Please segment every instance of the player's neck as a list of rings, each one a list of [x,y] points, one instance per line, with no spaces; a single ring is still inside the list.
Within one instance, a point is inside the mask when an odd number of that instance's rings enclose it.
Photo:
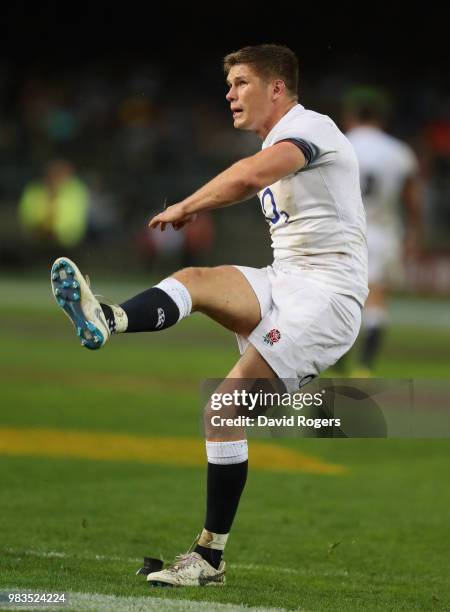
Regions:
[[[274,109],[273,113],[269,116],[266,122],[257,130],[256,129],[256,133],[263,141],[272,129],[281,119],[284,116],[295,106],[298,104],[298,100],[288,100],[278,107]]]

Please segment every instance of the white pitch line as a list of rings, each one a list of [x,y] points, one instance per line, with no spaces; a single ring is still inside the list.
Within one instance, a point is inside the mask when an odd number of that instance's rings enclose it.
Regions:
[[[70,554],[58,551],[40,551],[32,549],[22,550],[10,548],[1,549],[17,559],[19,559],[23,556],[31,556],[41,558],[55,558],[82,559],[88,561],[117,561],[123,563],[134,563],[138,567],[143,565],[143,557],[139,558],[135,557],[125,557],[104,555]],[[267,564],[242,564],[233,562],[229,564],[233,570],[252,571],[256,572],[265,571],[286,575],[301,576],[309,577],[310,573],[310,569],[306,567],[301,567],[295,568],[269,565]],[[349,572],[344,568],[337,568],[326,570],[321,568],[321,576],[337,577],[348,578]],[[352,576],[356,577],[356,572],[352,570]]]
[[[254,607],[242,605],[226,604],[217,602],[153,597],[152,595],[136,597],[109,595],[94,593],[70,592],[66,593],[66,605],[40,605],[31,607],[24,605],[19,606],[21,610],[64,610],[66,606],[73,612],[82,612],[86,610],[93,610],[97,612],[136,612],[167,610],[177,612],[195,612],[199,610],[216,610],[224,612],[289,612],[285,608],[273,607]],[[16,587],[2,587],[3,592],[17,592],[23,593],[32,592],[28,589],[20,589]],[[37,592],[41,592],[40,588]]]
[[[40,551],[31,549],[21,550],[10,548],[4,548],[3,550],[16,558],[23,556],[31,556],[41,558],[75,558],[93,561],[115,561],[140,564],[143,565],[143,558],[137,558],[102,555],[88,555],[68,554],[63,552],[53,551]],[[255,571],[266,570],[285,574],[302,575],[310,571],[286,567],[266,565],[267,564],[246,564],[232,563],[232,568],[240,570]]]
[[[138,566],[143,564],[143,557],[139,558],[135,557],[123,557],[112,555],[69,554],[58,551],[40,551],[33,549],[22,550],[11,548],[3,548],[2,550],[17,559],[19,559],[23,556],[31,556],[41,558],[55,558],[82,559],[88,561],[116,561],[124,563],[134,563]],[[231,563],[230,565],[233,569],[245,571],[259,571],[263,570],[280,574],[302,576],[309,576],[311,571],[307,568],[295,568],[276,566],[265,564],[249,564]],[[349,573],[346,569],[321,570],[321,576],[337,576],[348,577]],[[352,572],[353,577],[356,572]]]
[[[179,612],[195,612],[198,610],[216,610],[226,612],[288,612],[285,608],[252,607],[241,605],[219,603],[210,601],[204,602],[196,600],[164,599],[150,596],[148,597],[120,597],[112,595],[103,595],[87,593],[78,593],[68,593],[69,604],[71,608],[76,605],[75,610],[93,610],[101,612],[110,612],[112,609],[115,612],[144,612],[150,610],[167,610]]]

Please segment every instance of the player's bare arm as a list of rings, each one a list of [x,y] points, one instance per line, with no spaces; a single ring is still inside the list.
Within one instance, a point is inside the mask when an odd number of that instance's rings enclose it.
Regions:
[[[164,230],[167,223],[172,224],[176,230],[182,227],[195,218],[195,214],[201,211],[225,207],[248,199],[252,197],[265,187],[274,183],[284,177],[293,174],[305,166],[306,160],[301,150],[294,144],[290,142],[280,142],[263,150],[254,155],[237,162],[209,182],[188,198],[167,208],[164,212],[157,214],[149,223],[149,227]]]

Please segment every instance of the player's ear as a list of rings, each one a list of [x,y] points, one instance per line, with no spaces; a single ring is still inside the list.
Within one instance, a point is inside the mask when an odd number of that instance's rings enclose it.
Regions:
[[[284,93],[286,89],[284,81],[281,79],[277,79],[273,81],[273,98],[275,99],[279,97]]]

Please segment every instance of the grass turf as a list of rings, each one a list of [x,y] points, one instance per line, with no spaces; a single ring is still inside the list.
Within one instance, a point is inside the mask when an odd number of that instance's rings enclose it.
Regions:
[[[444,610],[450,607],[449,564],[448,479],[450,442],[446,440],[305,440],[284,442],[303,452],[347,467],[346,475],[279,474],[252,470],[226,554],[229,565],[226,589],[149,590],[143,578],[133,576],[143,555],[162,555],[166,561],[186,549],[201,526],[204,509],[204,470],[193,467],[44,457],[0,456],[1,507],[0,520],[0,588],[11,587],[168,598],[314,610]],[[66,319],[47,299],[45,289],[32,304],[10,298],[0,308],[3,327],[1,360],[2,404],[0,426],[48,428],[168,436],[199,436],[199,380],[225,374],[237,357],[233,337],[200,316],[162,334],[122,336],[96,354],[80,349]],[[377,374],[394,377],[448,376],[449,327],[419,329],[397,325],[388,335]]]

